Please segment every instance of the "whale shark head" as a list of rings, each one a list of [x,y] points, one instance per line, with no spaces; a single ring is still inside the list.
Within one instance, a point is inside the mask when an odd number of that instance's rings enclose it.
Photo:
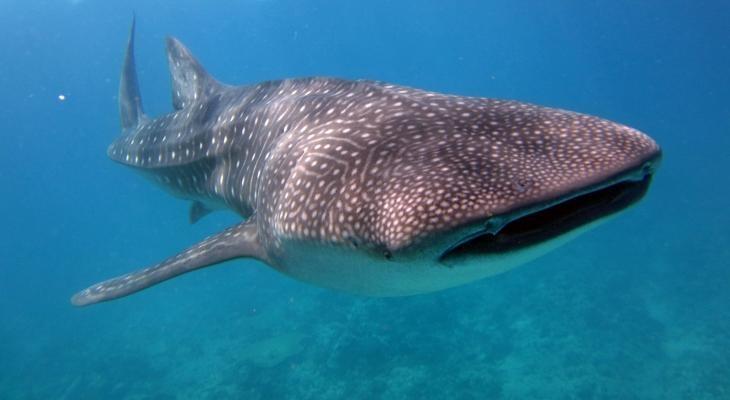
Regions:
[[[122,73],[119,98],[122,134],[109,148],[110,157],[143,173],[175,195],[193,202],[189,219],[194,222],[215,208],[230,208],[246,220],[156,265],[93,285],[72,297],[72,304],[85,305],[124,296],[187,272],[235,258],[253,258],[300,280],[345,291],[378,296],[408,295],[447,288],[499,273],[526,262],[554,248],[639,201],[645,194],[661,159],[661,149],[651,138],[635,129],[597,117],[513,101],[448,95],[383,83],[325,78],[288,79],[241,87],[227,86],[213,79],[177,39],[168,39],[167,47],[173,86],[173,112],[154,119],[144,115],[134,65],[132,28]]]
[[[277,210],[286,210],[280,222],[279,235],[285,237],[287,259],[304,260],[319,267],[297,268],[286,259],[281,261],[284,272],[306,281],[358,293],[383,296],[421,293],[455,286],[511,269],[547,252],[639,201],[645,194],[661,159],[661,150],[650,137],[633,128],[593,116],[511,101],[448,96],[387,85],[380,107],[390,113],[390,117],[363,122],[353,140],[360,140],[360,151],[341,152],[343,136],[335,132],[313,139],[320,147],[302,161],[302,171],[293,182],[280,188],[286,199]],[[332,163],[338,160],[346,171],[355,170],[354,177],[336,191],[328,191],[337,174],[307,174],[319,165]],[[312,243],[335,243],[352,249],[340,252],[333,262],[319,257]],[[327,218],[319,226],[309,220],[323,211],[313,199],[327,198]],[[412,272],[407,278],[390,272],[399,268]],[[349,264],[362,274],[338,267]],[[400,93],[404,97],[389,97],[392,92]]]
[[[596,117],[521,103],[478,99],[444,98],[438,100],[449,115],[435,114],[432,120],[414,122],[412,116],[390,124],[407,132],[410,126],[415,137],[386,169],[378,170],[376,165],[365,165],[368,177],[359,181],[360,186],[351,188],[350,197],[361,195],[369,207],[361,205],[362,213],[354,217],[364,229],[357,236],[366,237],[370,244],[394,259],[401,255],[429,253],[450,266],[467,257],[518,251],[562,235],[618,212],[637,202],[645,194],[661,158],[661,151],[652,139],[635,129]]]

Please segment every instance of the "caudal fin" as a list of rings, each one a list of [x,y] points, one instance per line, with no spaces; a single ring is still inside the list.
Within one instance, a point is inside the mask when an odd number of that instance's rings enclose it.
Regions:
[[[120,81],[119,92],[119,105],[121,125],[122,129],[125,130],[132,128],[138,125],[140,121],[144,116],[135,63],[134,50],[135,18],[133,17]]]

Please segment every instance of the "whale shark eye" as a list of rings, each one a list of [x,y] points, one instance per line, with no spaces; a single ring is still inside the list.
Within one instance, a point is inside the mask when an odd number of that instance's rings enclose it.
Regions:
[[[522,193],[526,191],[529,187],[533,185],[534,182],[531,179],[527,178],[520,178],[513,180],[512,185],[513,189],[518,193]]]
[[[383,255],[386,259],[390,261],[393,257],[391,252],[387,250],[385,250],[384,252],[383,250]]]

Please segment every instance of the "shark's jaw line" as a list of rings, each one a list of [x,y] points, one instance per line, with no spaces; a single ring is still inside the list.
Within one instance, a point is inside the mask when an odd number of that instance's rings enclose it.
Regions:
[[[659,161],[658,157],[629,173],[559,199],[530,207],[505,215],[496,216],[484,222],[485,229],[462,239],[441,254],[438,260],[446,265],[453,265],[466,257],[477,257],[489,254],[498,254],[518,251],[564,235],[591,223],[616,214],[635,204],[643,198],[648,189]]]

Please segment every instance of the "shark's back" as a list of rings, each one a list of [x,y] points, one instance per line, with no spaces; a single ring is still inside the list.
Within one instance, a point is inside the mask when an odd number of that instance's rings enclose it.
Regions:
[[[179,197],[203,201],[211,205],[226,206],[246,216],[250,215],[258,202],[260,177],[272,156],[278,152],[290,150],[301,140],[310,139],[309,133],[352,117],[357,110],[355,99],[377,98],[383,95],[384,85],[368,81],[351,81],[333,78],[314,77],[263,82],[254,86],[231,87],[206,79],[211,87],[204,94],[180,104],[180,108],[169,114],[153,119],[144,118],[113,142],[107,153],[114,160],[139,170]],[[276,170],[280,175],[288,173],[284,167]]]

